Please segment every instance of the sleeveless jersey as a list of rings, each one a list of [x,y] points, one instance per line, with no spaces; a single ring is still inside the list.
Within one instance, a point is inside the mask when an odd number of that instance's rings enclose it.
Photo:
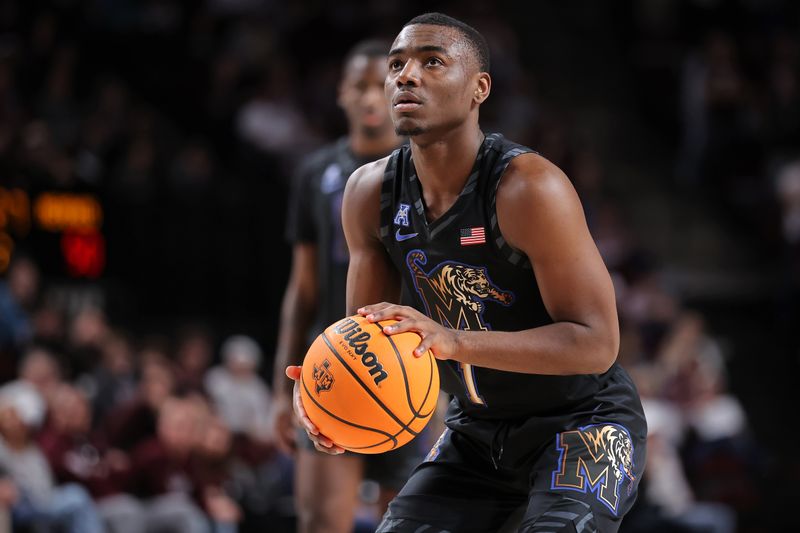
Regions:
[[[386,166],[381,193],[381,239],[402,278],[402,303],[413,307],[447,327],[475,331],[485,330],[518,331],[552,323],[543,303],[531,264],[526,256],[506,243],[499,229],[495,209],[496,191],[502,175],[513,158],[533,150],[508,141],[501,134],[489,134],[481,145],[473,168],[460,195],[452,207],[434,222],[427,222],[421,184],[416,175],[410,147],[404,146],[392,153]],[[509,372],[450,361],[438,361],[442,389],[455,396],[466,413],[479,418],[504,419],[564,412],[595,394],[610,371],[603,375],[550,376]]]
[[[346,313],[345,294],[349,257],[341,221],[341,209],[344,189],[349,176],[358,168],[372,159],[359,158],[350,150],[348,138],[344,137],[312,154],[302,166],[295,177],[286,230],[288,239],[292,244],[303,243],[312,243],[317,245],[317,275],[319,300],[313,324],[308,337],[309,344],[330,324],[342,318]]]

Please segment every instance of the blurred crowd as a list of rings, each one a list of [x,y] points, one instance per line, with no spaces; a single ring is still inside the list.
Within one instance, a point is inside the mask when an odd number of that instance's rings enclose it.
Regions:
[[[635,74],[641,89],[641,109],[650,126],[661,134],[661,140],[676,145],[673,163],[674,185],[686,195],[695,198],[747,247],[760,256],[754,267],[778,266],[774,273],[786,295],[784,303],[798,319],[796,306],[799,282],[798,243],[800,239],[800,179],[797,171],[800,152],[800,40],[796,37],[800,16],[797,3],[781,1],[753,2],[663,2],[653,0],[639,3],[630,15],[635,22],[627,40]]]
[[[295,510],[292,496],[293,460],[274,447],[270,390],[263,375],[267,363],[259,343],[251,336],[238,334],[216,339],[210,326],[190,322],[166,335],[133,335],[121,325],[111,324],[103,310],[88,304],[75,311],[42,304],[39,272],[34,262],[24,257],[15,259],[0,289],[6,292],[9,313],[0,322],[4,329],[4,373],[0,383],[0,532],[13,523],[13,531],[94,533],[99,531],[140,533],[167,531],[181,533],[245,531],[294,531]],[[359,522],[364,529],[375,525],[373,484],[364,485]],[[17,367],[7,366],[16,357]]]
[[[270,438],[270,392],[259,372],[263,351],[250,336],[230,335],[220,346],[219,364],[213,364],[215,344],[207,329],[194,325],[176,333],[174,344],[160,338],[133,341],[122,330],[111,327],[100,309],[86,308],[72,319],[65,343],[58,345],[37,336],[35,323],[33,341],[22,346],[17,376],[0,387],[0,506],[21,531],[40,531],[42,524],[73,532],[236,531],[238,524],[248,519],[251,528],[263,528],[267,521],[277,526],[291,517],[291,461],[275,451]],[[31,264],[17,262],[12,269],[32,268]]]
[[[0,287],[0,531],[11,522],[29,532],[48,525],[75,532],[230,531],[292,530],[292,461],[272,446],[270,412],[271,353],[290,253],[282,238],[290,175],[299,158],[345,131],[335,97],[342,53],[361,37],[391,37],[410,16],[432,9],[427,3],[338,2],[335,11],[308,1],[286,6],[266,0],[107,2],[60,0],[43,6],[0,0],[0,185],[31,190],[90,191],[103,201],[108,249],[107,273],[96,281],[67,280],[20,241]],[[564,169],[580,193],[592,232],[615,281],[622,329],[621,361],[640,387],[650,428],[648,462],[640,498],[625,531],[716,532],[759,531],[769,476],[764,444],[753,435],[749,414],[730,385],[728,369],[732,353],[721,334],[664,279],[662,259],[634,231],[623,196],[609,184],[607,154],[578,131],[573,118],[553,108],[537,94],[538,81],[525,62],[524,35],[507,10],[453,3],[435,7],[477,25],[492,47],[493,93],[482,115],[483,127],[535,148]],[[781,260],[785,291],[775,305],[787,325],[800,319],[800,39],[769,16],[791,11],[785,2],[663,2],[652,0],[627,7],[626,45],[635,55],[632,74],[649,91],[640,103],[651,127],[675,139],[675,189],[701,195],[742,238]],[[326,35],[326,47],[306,37],[311,33]]]

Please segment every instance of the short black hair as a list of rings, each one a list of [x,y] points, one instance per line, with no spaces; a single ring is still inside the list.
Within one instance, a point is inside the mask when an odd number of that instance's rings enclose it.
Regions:
[[[490,54],[488,45],[486,40],[481,33],[471,26],[459,20],[439,12],[430,12],[415,17],[405,24],[404,28],[411,25],[420,24],[442,26],[454,28],[460,32],[466,39],[469,45],[472,49],[478,61],[480,70],[484,72],[488,72],[490,67]]]
[[[387,39],[368,39],[357,42],[347,53],[344,58],[343,65],[346,67],[354,57],[364,56],[370,59],[384,57],[388,56],[391,44]]]

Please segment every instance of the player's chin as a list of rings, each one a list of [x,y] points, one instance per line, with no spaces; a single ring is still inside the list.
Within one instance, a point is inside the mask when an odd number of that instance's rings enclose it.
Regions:
[[[406,116],[395,116],[393,119],[395,133],[400,136],[409,136],[418,135],[426,131],[419,121]]]
[[[410,137],[423,134],[428,130],[420,126],[416,125],[403,125],[395,124],[395,131],[396,135],[401,136]]]

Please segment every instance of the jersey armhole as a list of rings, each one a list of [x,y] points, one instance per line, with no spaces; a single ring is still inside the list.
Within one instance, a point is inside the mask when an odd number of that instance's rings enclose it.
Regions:
[[[380,201],[380,218],[379,237],[384,246],[389,254],[391,251],[391,230],[393,219],[392,211],[393,207],[394,189],[398,165],[398,159],[403,150],[397,148],[388,159],[381,184]]]
[[[506,170],[508,166],[515,157],[527,153],[536,153],[535,151],[519,147],[515,147],[503,154],[501,163],[496,169],[497,177],[489,192],[488,210],[490,226],[489,230],[491,239],[493,244],[502,257],[511,264],[520,268],[531,269],[532,265],[527,255],[522,251],[510,245],[505,239],[500,228],[498,219],[496,206],[497,192]]]

